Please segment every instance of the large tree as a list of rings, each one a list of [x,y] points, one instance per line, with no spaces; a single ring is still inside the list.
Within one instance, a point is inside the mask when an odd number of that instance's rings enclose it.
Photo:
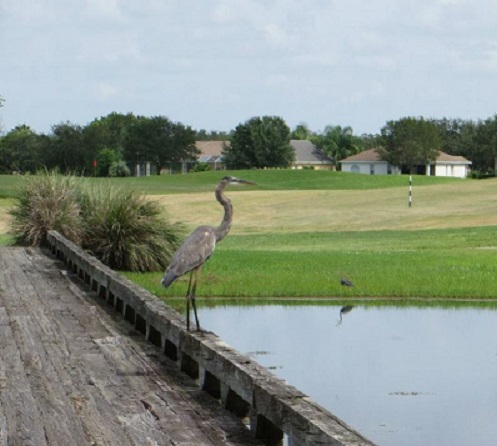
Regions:
[[[228,133],[224,131],[208,131],[204,129],[200,129],[200,130],[195,131],[196,135],[195,137],[197,141],[213,141],[218,140],[227,141],[229,138],[229,133]]]
[[[137,117],[131,113],[125,115],[120,113],[112,112],[106,116],[94,120],[83,129],[85,144],[88,147],[95,153],[97,153],[104,149],[113,149],[119,158],[123,155],[124,141],[129,127],[136,122]]]
[[[290,144],[290,130],[283,119],[279,117],[263,116],[265,117],[255,117],[237,126],[232,135],[230,145],[225,147],[223,153],[226,164],[228,168],[236,169],[289,167],[293,161],[295,156],[294,151]]]
[[[179,123],[171,122],[167,117],[160,116],[150,118],[144,117],[138,117],[136,121],[127,129],[127,133],[124,142],[124,153],[126,161],[132,166],[145,161],[151,162],[155,166],[158,176],[162,168],[169,167],[174,168],[180,164],[195,160],[198,153],[195,144],[195,133],[191,128]]]
[[[382,128],[381,132],[383,139],[383,146],[379,150],[381,157],[393,165],[401,167],[414,174],[418,165],[426,165],[436,160],[437,155],[441,148],[442,144],[441,138],[436,124],[423,118],[406,117],[396,121],[390,121]]]
[[[43,142],[43,137],[38,135],[26,125],[21,125],[16,127],[0,139],[0,170],[26,172],[34,172],[43,166],[41,155],[41,150]]]
[[[476,139],[480,154],[483,161],[481,170],[485,173],[489,173],[495,175],[497,174],[497,114],[491,118],[479,122],[477,126]]]
[[[311,131],[308,126],[306,122],[300,122],[295,128],[292,132],[291,135],[291,139],[296,140],[306,140],[310,139],[312,135],[312,131]]]
[[[89,173],[91,168],[91,162],[94,158],[94,154],[87,151],[84,143],[83,132],[83,127],[69,122],[65,122],[52,126],[52,132],[50,135],[50,144],[45,147],[43,155],[44,162],[49,169],[57,168],[64,173],[73,173],[82,174]]]

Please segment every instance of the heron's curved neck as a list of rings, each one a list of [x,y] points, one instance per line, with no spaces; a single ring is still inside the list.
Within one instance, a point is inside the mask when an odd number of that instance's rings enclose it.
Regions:
[[[215,193],[216,198],[219,203],[223,206],[224,210],[224,216],[222,221],[220,225],[216,229],[215,227],[216,242],[220,241],[227,235],[230,230],[233,216],[233,208],[230,200],[223,193],[224,189],[228,183],[227,181],[221,181],[216,188]]]

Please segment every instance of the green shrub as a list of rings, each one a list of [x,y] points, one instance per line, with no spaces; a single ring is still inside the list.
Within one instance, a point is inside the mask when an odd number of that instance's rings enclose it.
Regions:
[[[131,173],[129,168],[125,162],[123,161],[116,161],[111,164],[109,170],[109,176],[112,177],[126,177],[130,176]]]
[[[75,243],[80,243],[82,236],[80,209],[75,184],[75,176],[62,176],[55,173],[42,172],[37,175],[25,177],[18,187],[15,204],[10,213],[13,218],[11,225],[12,232],[17,244],[39,245],[45,243],[48,230],[56,230],[65,237]]]
[[[208,163],[200,162],[198,162],[192,167],[191,172],[204,172],[212,170]]]
[[[108,176],[110,171],[111,166],[116,162],[116,158],[117,156],[115,150],[106,148],[99,151],[97,155],[96,162],[97,160],[96,172],[97,176],[104,177]]]
[[[93,184],[89,181],[71,176],[64,176],[54,173],[43,172],[34,176],[26,177],[19,187],[16,203],[11,212],[13,219],[11,226],[16,242],[35,246],[45,243],[48,230],[56,230],[67,238],[90,252],[111,268],[140,272],[161,270],[166,268],[172,255],[181,242],[184,231],[183,225],[170,223],[164,215],[158,202],[149,200],[135,191],[125,187],[116,186],[108,182]]]
[[[166,268],[172,255],[181,241],[183,233],[182,225],[168,223],[162,214],[160,206],[157,202],[149,200],[128,188],[101,184],[93,187],[88,186],[82,190],[80,202],[81,206],[84,231],[82,247],[88,250],[110,267],[116,269],[141,272],[162,270]]]

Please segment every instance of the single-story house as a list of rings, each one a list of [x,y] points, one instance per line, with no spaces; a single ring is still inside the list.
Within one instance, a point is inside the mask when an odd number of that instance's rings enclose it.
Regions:
[[[225,168],[222,155],[222,151],[225,144],[229,144],[229,141],[216,140],[212,141],[196,141],[196,147],[200,150],[200,154],[196,161],[208,164],[212,170],[224,170]]]
[[[291,167],[293,169],[297,169],[310,168],[318,170],[326,169],[329,170],[335,170],[335,165],[334,160],[314,145],[311,141],[305,140],[291,140],[290,144],[295,151],[295,160]],[[229,141],[197,141],[195,146],[199,149],[200,154],[196,161],[209,164],[212,170],[220,170],[225,169],[222,155],[222,151],[225,144],[229,146]]]
[[[382,160],[376,149],[370,149],[344,159],[340,161],[342,171],[372,175],[381,174],[401,174],[401,168],[391,165],[386,161]],[[437,176],[445,176],[465,178],[469,175],[471,162],[463,157],[450,155],[444,152],[440,151],[435,162],[425,166],[418,166],[417,173],[421,174]]]
[[[471,168],[470,166],[472,162],[461,156],[450,155],[440,151],[438,156],[434,165],[430,165],[430,169],[427,169],[427,175],[465,178],[469,175]]]
[[[310,141],[308,140],[291,140],[290,144],[293,148],[295,152],[295,160],[291,167],[293,169],[298,169],[296,170],[307,168],[318,170],[335,170],[335,164],[334,159],[329,156]]]

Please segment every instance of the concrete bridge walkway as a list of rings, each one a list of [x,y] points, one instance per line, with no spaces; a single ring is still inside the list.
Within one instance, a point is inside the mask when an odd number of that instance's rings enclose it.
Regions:
[[[258,444],[236,416],[223,409],[215,399],[199,389],[198,385],[134,330],[130,325],[103,306],[97,304],[77,277],[60,268],[60,263],[37,249],[21,248],[0,248],[0,445],[120,446],[133,445],[239,445]]]

